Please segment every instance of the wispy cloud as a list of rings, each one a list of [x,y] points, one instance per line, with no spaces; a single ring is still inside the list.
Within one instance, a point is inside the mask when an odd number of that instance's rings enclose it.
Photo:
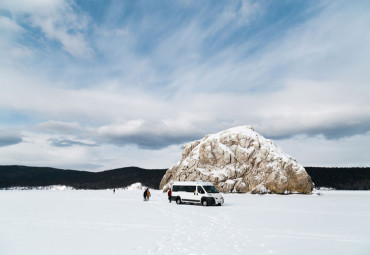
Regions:
[[[65,147],[78,146],[82,146],[93,147],[98,146],[97,144],[89,143],[87,143],[79,141],[63,138],[51,138],[48,140],[52,146],[57,147]]]
[[[66,122],[50,120],[49,121],[38,123],[35,125],[33,129],[40,132],[47,133],[68,134],[74,134],[78,133],[81,129],[81,126],[76,122]]]
[[[5,0],[0,3],[0,9],[4,9],[12,14],[19,23],[30,26],[36,29],[41,29],[42,32],[46,39],[59,41],[62,45],[63,49],[75,57],[84,58],[89,58],[94,55],[94,51],[88,44],[85,38],[85,33],[89,21],[87,16],[80,12],[77,14],[75,10],[76,6],[71,2],[62,0],[50,1],[31,1],[33,2],[22,0]],[[13,27],[13,30],[21,30],[20,25],[13,21],[9,25],[9,19],[2,17],[2,23],[8,23],[7,27]],[[37,34],[37,31],[28,31]]]
[[[203,135],[199,130],[190,128],[188,123],[183,123],[187,126],[182,126],[181,123],[177,123],[173,121],[166,122],[164,121],[157,121],[151,122],[138,119],[140,120],[132,120],[125,123],[117,123],[100,127],[95,132],[95,138],[99,141],[110,143],[122,146],[133,144],[137,145],[139,148],[148,149],[160,149],[175,144],[181,144],[191,140],[198,139]]]
[[[14,21],[8,17],[4,16],[0,16],[0,29],[2,30],[16,32],[20,32],[25,30]]]

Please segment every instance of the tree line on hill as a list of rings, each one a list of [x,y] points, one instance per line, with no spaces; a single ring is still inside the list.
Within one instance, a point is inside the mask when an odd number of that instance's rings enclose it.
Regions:
[[[102,189],[126,187],[134,183],[139,182],[148,187],[153,188],[158,188],[161,180],[167,169],[161,169],[149,170],[136,167],[128,167],[105,171],[99,172],[93,172],[70,170],[63,170],[54,168],[46,167],[9,166],[0,166],[0,188],[19,187],[35,187],[40,186],[63,185],[72,187],[76,189]]]
[[[340,190],[370,190],[370,167],[362,167],[364,168],[356,167],[304,167],[314,183],[316,188],[324,187],[337,189]]]
[[[136,167],[128,167],[98,172],[93,172],[70,170],[64,170],[47,167],[37,167],[17,166],[0,166],[0,188],[4,189],[12,187],[35,187],[40,186],[63,185],[72,187],[76,189],[104,189],[125,187],[137,182],[141,183],[145,186],[156,189],[159,189],[159,184],[167,169],[144,169]],[[370,168],[338,168],[316,167],[305,167],[307,173],[311,176],[316,188],[324,187],[342,190],[370,190]]]

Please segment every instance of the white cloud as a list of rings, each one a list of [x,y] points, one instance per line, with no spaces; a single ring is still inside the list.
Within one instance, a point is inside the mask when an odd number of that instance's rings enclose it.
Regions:
[[[165,121],[148,121],[137,119],[139,120],[132,120],[125,122],[117,123],[100,127],[92,132],[98,141],[106,142],[118,145],[125,145],[134,144],[145,149],[157,149],[167,147],[173,144],[181,144],[193,139],[200,138],[203,134],[199,130],[190,128],[191,123],[185,123],[185,126],[180,125],[183,121],[178,122],[173,120]]]
[[[195,137],[208,132],[215,132],[236,125],[252,124],[264,135],[272,137],[283,137],[302,133],[315,135],[322,134],[333,137],[339,137],[366,132],[370,127],[370,106],[363,89],[355,90],[342,83],[330,82],[320,82],[300,80],[287,80],[283,89],[274,92],[245,94],[225,93],[213,93],[179,94],[167,100],[140,90],[136,91],[122,90],[118,88],[107,89],[103,87],[87,90],[78,90],[47,87],[37,79],[33,80],[30,76],[24,77],[11,75],[7,80],[7,74],[3,73],[4,81],[0,98],[0,105],[21,111],[39,115],[48,119],[69,119],[68,123],[51,121],[35,126],[46,131],[53,129],[60,133],[68,129],[72,132],[78,132],[80,123],[89,121],[93,118],[99,121],[95,124],[101,128],[96,131],[103,137],[120,138],[127,142],[130,136],[138,136],[167,138],[171,143],[182,141],[186,138]],[[353,134],[346,132],[346,128],[354,130]],[[356,126],[362,128],[356,130]]]
[[[24,142],[15,145],[4,147],[0,147],[0,153],[2,156],[0,160],[0,165],[10,165],[14,164],[18,165],[41,166],[58,167],[56,168],[97,171],[119,168],[125,166],[135,166],[152,169],[155,168],[165,168],[170,165],[175,164],[181,154],[181,150],[180,146],[172,146],[158,150],[142,150],[133,145],[129,145],[124,147],[119,147],[109,144],[104,144],[100,146],[78,146],[56,147],[51,144],[49,139],[53,138],[53,136],[36,133],[24,132]],[[88,141],[81,140],[85,142],[90,142]]]
[[[74,134],[78,133],[81,129],[81,126],[76,122],[66,122],[50,120],[48,121],[39,123],[34,126],[33,129],[40,132],[48,133],[69,134]]]
[[[17,47],[12,47],[10,51],[11,56],[15,57],[16,58],[29,58],[33,56],[35,56],[34,55],[33,51],[25,47],[21,46]]]
[[[335,140],[328,140],[321,136],[308,137],[306,136],[297,136],[293,138],[276,141],[276,144],[281,147],[283,151],[291,155],[301,164],[305,166],[316,166],[339,167],[368,167],[370,163],[368,156],[368,145],[370,142],[370,133],[365,133],[367,134],[357,135]]]
[[[15,22],[11,19],[5,16],[0,16],[0,30],[10,31],[15,32],[19,32],[24,31],[22,27],[21,27]]]
[[[251,19],[260,14],[261,10],[261,7],[258,2],[254,2],[246,0],[241,0],[243,1],[234,1],[229,4],[231,5],[226,6],[221,15],[222,23],[226,24],[229,23],[236,23],[237,26],[247,25],[250,21]]]
[[[62,45],[64,50],[76,57],[83,58],[90,58],[94,56],[94,51],[88,44],[84,36],[84,30],[86,30],[89,18],[81,13],[76,13],[71,2],[60,0],[49,1],[39,0],[35,1],[13,0],[4,0],[0,5],[0,9],[4,9],[12,13],[19,21],[29,23],[31,26],[40,28],[49,40],[50,39],[59,41]],[[19,27],[16,23],[15,25]]]
[[[1,0],[0,8],[2,8],[8,10],[12,12],[19,12],[45,14],[43,15],[54,13],[59,9],[64,7],[66,5],[66,1],[62,0],[35,0],[31,1],[25,0],[3,0],[2,2]]]
[[[49,140],[50,136],[46,135],[30,133],[31,132],[23,132],[24,142],[8,147],[0,147],[0,154],[3,155],[1,159],[0,164],[18,164],[33,166],[47,166],[67,168],[72,165],[76,169],[82,169],[90,170],[85,168],[88,164],[93,170],[102,166],[97,163],[93,155],[95,151],[90,151],[83,146],[61,147],[55,147],[49,144]]]

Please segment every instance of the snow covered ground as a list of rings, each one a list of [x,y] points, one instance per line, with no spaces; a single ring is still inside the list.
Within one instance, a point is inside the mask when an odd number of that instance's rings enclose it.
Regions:
[[[370,254],[370,191],[319,191],[324,195],[268,195],[228,194],[224,195],[225,203],[222,207],[209,207],[169,204],[166,195],[158,191],[152,191],[152,199],[148,202],[143,202],[141,190],[118,190],[114,196],[113,191],[81,191],[77,190],[49,191],[32,190],[28,191],[4,190],[0,192],[0,254],[171,254],[298,254],[302,255],[337,254]]]

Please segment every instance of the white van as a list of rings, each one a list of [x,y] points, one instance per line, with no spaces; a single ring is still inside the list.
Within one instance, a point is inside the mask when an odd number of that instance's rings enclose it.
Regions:
[[[221,206],[224,202],[224,200],[222,196],[219,192],[211,182],[199,181],[190,181],[188,182],[174,182],[172,186],[172,193],[171,200],[176,202],[177,204],[186,203],[199,203],[204,206],[213,205],[217,205]]]

